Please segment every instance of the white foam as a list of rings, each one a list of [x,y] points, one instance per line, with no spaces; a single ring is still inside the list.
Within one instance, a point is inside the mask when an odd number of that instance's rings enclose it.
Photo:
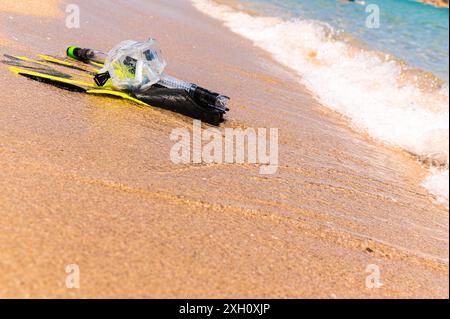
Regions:
[[[437,171],[426,179],[423,184],[429,191],[437,196],[439,202],[447,206],[448,209],[449,201],[449,170],[444,170],[442,171]]]
[[[433,161],[448,167],[449,149],[449,108],[449,93],[448,86],[438,89],[421,89],[418,84],[421,79],[412,77],[399,84],[403,77],[401,64],[387,55],[362,49],[340,39],[329,25],[315,20],[295,20],[285,21],[279,18],[254,16],[208,0],[191,0],[197,9],[223,22],[229,29],[253,41],[255,45],[271,53],[276,60],[298,72],[301,76],[303,83],[313,92],[324,105],[349,117],[357,128],[365,131],[373,137],[395,147],[399,147],[416,155],[423,160]],[[433,170],[434,174],[424,182],[424,186],[432,193],[448,204],[448,171]]]

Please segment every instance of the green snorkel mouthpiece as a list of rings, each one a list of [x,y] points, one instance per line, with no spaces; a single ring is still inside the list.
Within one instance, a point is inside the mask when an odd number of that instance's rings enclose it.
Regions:
[[[80,48],[73,46],[71,46],[67,48],[66,52],[67,56],[78,60],[78,57],[76,53],[76,52],[81,49]]]

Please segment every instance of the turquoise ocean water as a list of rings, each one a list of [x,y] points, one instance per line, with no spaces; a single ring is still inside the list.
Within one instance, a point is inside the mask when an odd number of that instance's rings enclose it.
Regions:
[[[444,80],[448,79],[449,73],[449,10],[445,8],[440,8],[410,0],[375,0],[365,1],[365,5],[333,0],[316,0],[312,1],[298,0],[241,0],[240,2],[268,16],[279,16],[286,19],[294,18],[319,20],[328,23],[337,31],[345,31],[374,49],[392,54],[405,61],[411,66],[430,71]],[[376,29],[367,28],[365,24],[366,18],[369,14],[365,11],[368,4],[377,4],[380,9],[380,27]]]

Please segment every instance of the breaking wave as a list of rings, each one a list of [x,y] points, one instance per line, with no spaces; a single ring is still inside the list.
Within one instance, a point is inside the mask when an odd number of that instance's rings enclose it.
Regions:
[[[348,40],[326,23],[315,20],[285,20],[275,17],[254,16],[225,5],[218,4],[209,0],[191,0],[197,9],[223,22],[231,30],[250,40],[257,46],[269,52],[279,62],[296,71],[301,77],[302,81],[318,98],[324,105],[350,118],[355,127],[366,132],[372,137],[394,147],[398,147],[415,155],[430,168],[430,175],[422,184],[442,202],[448,206],[449,178],[448,164],[449,160],[449,88],[447,83],[426,72],[410,68],[404,63],[393,56],[363,48]]]

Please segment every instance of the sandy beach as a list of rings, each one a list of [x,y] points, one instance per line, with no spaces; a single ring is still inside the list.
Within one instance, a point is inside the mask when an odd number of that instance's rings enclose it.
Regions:
[[[265,52],[195,9],[188,0],[47,1],[44,8],[38,0],[2,1],[0,8],[0,53],[33,57],[40,53],[63,56],[69,44],[108,50],[122,40],[156,38],[163,49],[171,74],[226,94],[232,98],[231,109],[222,128],[279,128],[279,169],[275,175],[260,175],[257,164],[172,164],[169,155],[173,143],[169,138],[172,130],[178,128],[192,129],[192,119],[160,109],[143,107],[123,100],[68,92],[12,74],[5,65],[0,65],[0,84],[2,92],[0,124],[0,298],[368,298],[449,298],[449,217],[447,208],[438,204],[421,184],[428,171],[410,154],[383,145],[351,128],[347,119],[319,104],[312,94],[298,82],[298,75],[276,62]],[[81,28],[67,29],[65,8],[70,2],[80,6]],[[66,288],[66,266],[72,264],[80,266],[80,289]],[[379,268],[382,287],[370,289],[365,284],[373,265]]]

